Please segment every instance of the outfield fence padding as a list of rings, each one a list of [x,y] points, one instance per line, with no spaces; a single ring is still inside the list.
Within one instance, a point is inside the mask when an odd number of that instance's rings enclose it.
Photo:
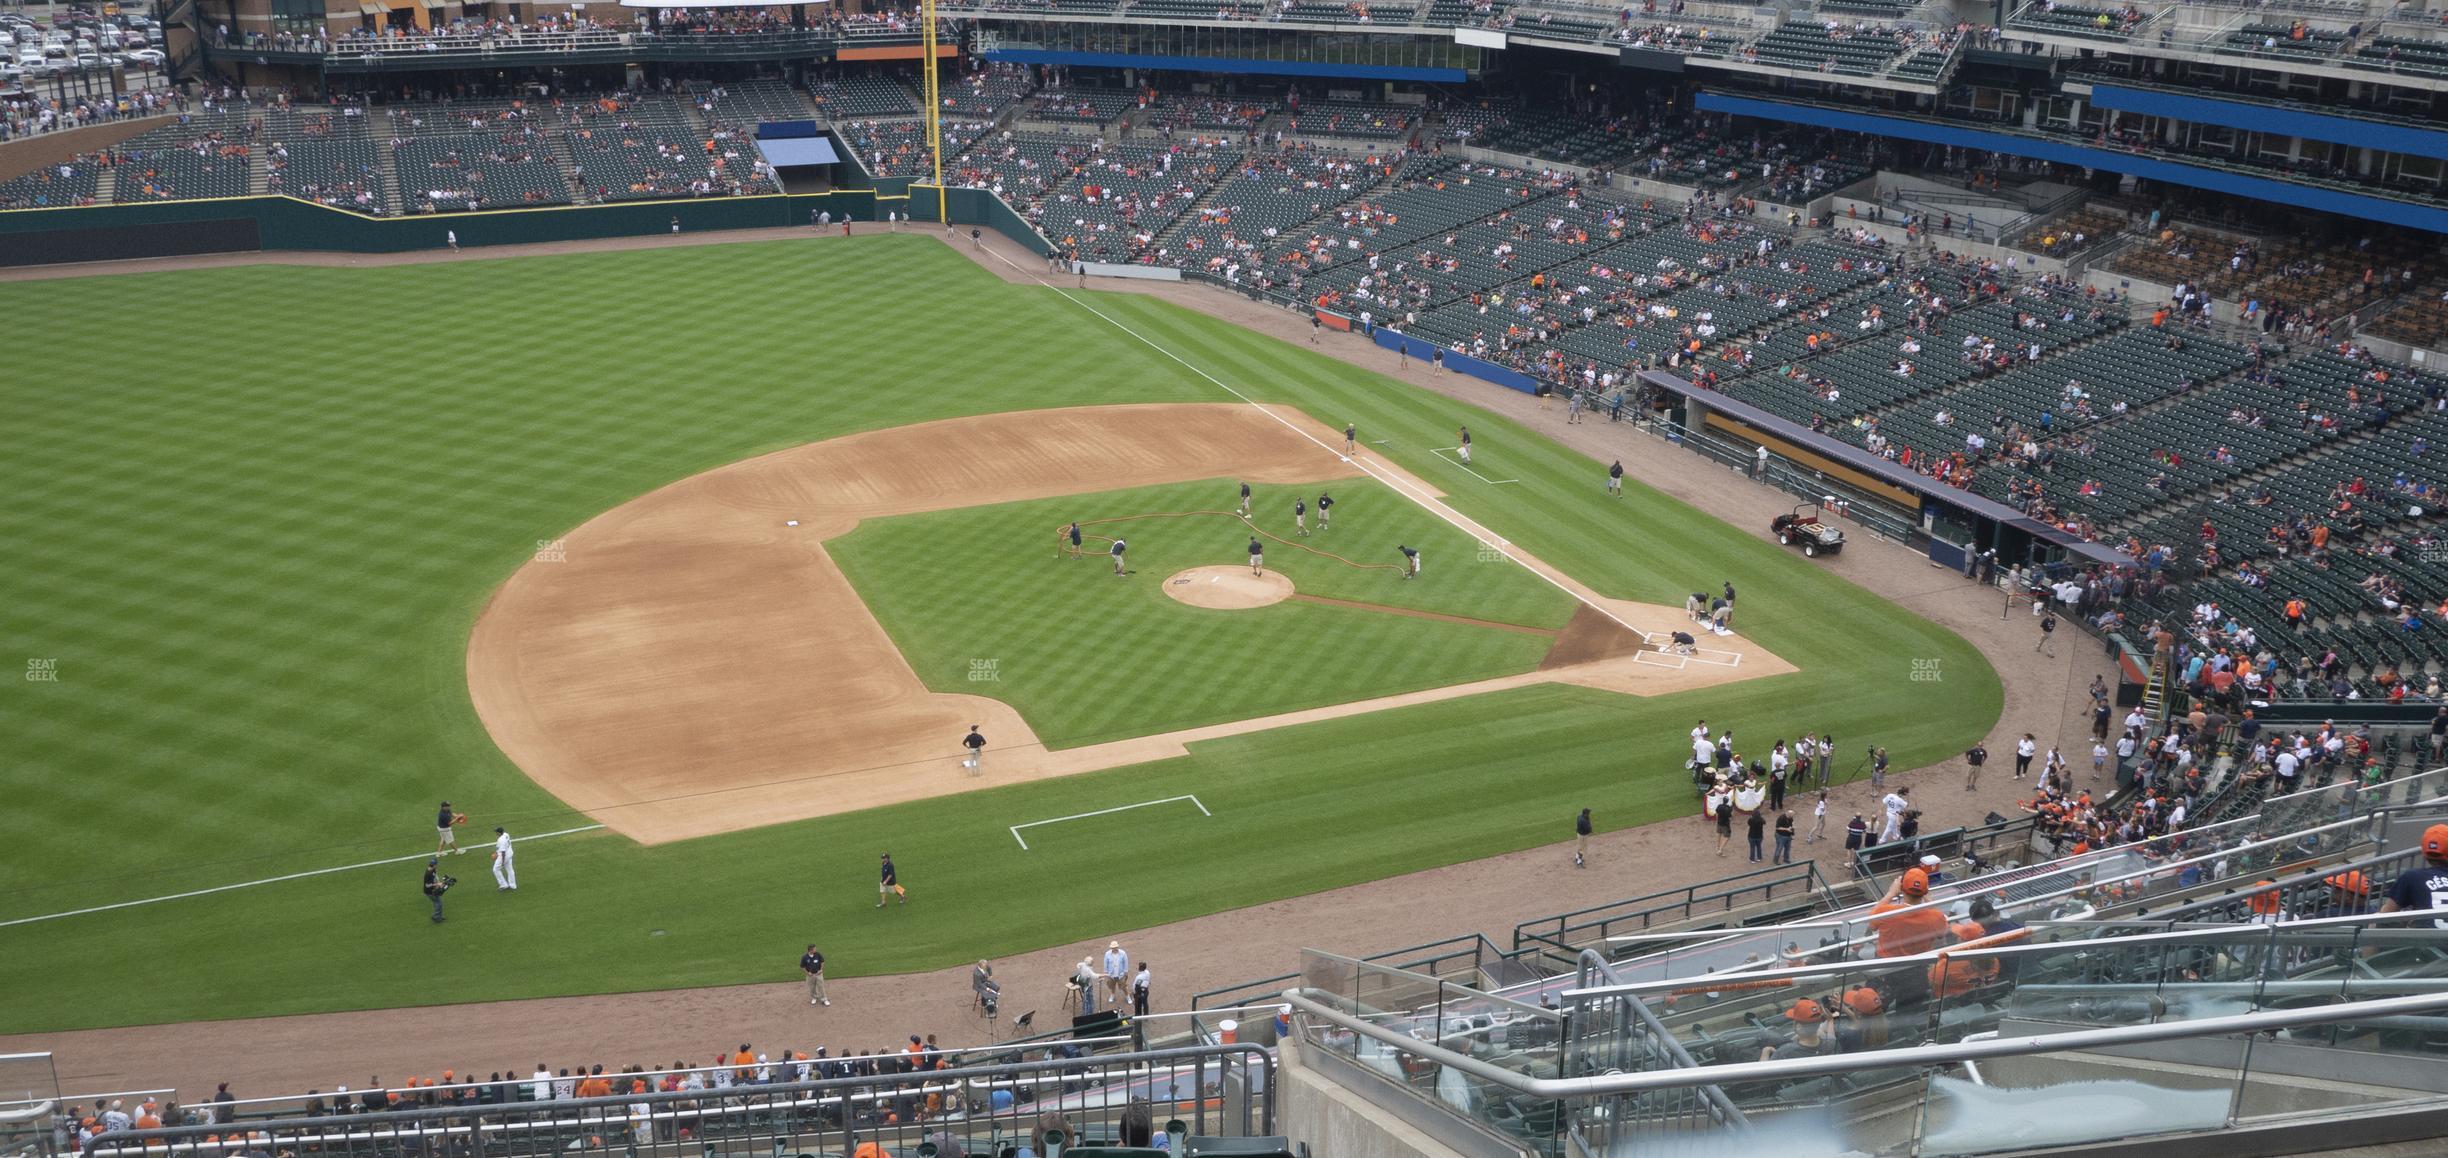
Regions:
[[[1524,393],[1537,394],[1538,382],[1527,375],[1493,363],[1446,349],[1430,342],[1408,336],[1390,328],[1378,326],[1372,336],[1376,344],[1389,350],[1406,351],[1413,358],[1427,361],[1442,349],[1446,370],[1474,377]]]
[[[936,220],[932,188],[903,185],[905,196],[867,190],[523,208],[377,218],[284,195],[0,211],[0,267],[263,250],[394,253],[442,249],[453,232],[462,248],[590,240],[668,234],[676,217],[682,233],[805,227],[820,213],[874,223],[889,209],[923,221]],[[1051,248],[998,198],[984,190],[953,189],[947,198],[954,222],[989,226],[1042,255]]]

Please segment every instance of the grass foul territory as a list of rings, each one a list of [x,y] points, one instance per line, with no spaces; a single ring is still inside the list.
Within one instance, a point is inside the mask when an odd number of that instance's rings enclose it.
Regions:
[[[1103,809],[1090,812],[1029,822],[1010,826],[1009,830],[1023,851],[1030,850],[1026,840],[1021,834],[1023,830],[1048,825],[1097,817],[1167,804],[1186,801],[1198,809],[1204,817],[1213,815],[1193,793],[1178,796]]]

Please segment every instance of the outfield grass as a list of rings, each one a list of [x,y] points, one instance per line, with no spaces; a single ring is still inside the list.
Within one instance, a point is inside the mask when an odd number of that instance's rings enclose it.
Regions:
[[[0,365],[0,543],[0,637],[19,662],[55,661],[56,682],[11,681],[0,699],[0,921],[419,851],[437,798],[522,832],[581,822],[503,759],[474,717],[464,685],[464,646],[479,607],[537,544],[656,486],[767,450],[914,421],[1044,406],[1225,399],[1195,373],[1053,293],[1003,285],[930,238],[884,236],[356,270],[269,266],[60,281],[10,291],[12,322],[74,361]],[[1887,744],[1906,768],[1956,752],[1996,720],[2000,687],[1970,645],[1878,596],[1636,485],[1607,501],[1595,465],[1492,415],[1143,297],[1084,295],[1112,317],[1252,395],[1347,421],[1500,533],[1610,595],[1664,602],[1733,578],[1744,632],[1803,669],[1795,674],[1649,700],[1551,686],[1203,744],[1181,760],[645,849],[600,833],[531,845],[517,898],[457,894],[450,924],[430,927],[406,864],[0,930],[0,1030],[13,1031],[787,978],[799,945],[822,938],[843,976],[946,965],[1554,841],[1585,804],[1607,829],[1685,812],[1683,732],[1699,714],[1758,738],[1814,730]],[[1004,825],[1195,790],[1217,816],[1054,827],[1022,855]],[[889,844],[920,902],[883,915],[869,908],[874,851]],[[1487,488],[1427,452],[1468,421],[1483,469],[1522,483]],[[1944,673],[1935,684],[1909,679],[1916,660]]]
[[[1233,516],[1235,480],[1223,479],[1040,501],[992,505],[869,521],[826,547],[931,690],[994,696],[1014,705],[1048,747],[1072,747],[1514,674],[1535,669],[1553,639],[1479,626],[1294,600],[1236,612],[1190,607],[1162,594],[1164,578],[1193,566],[1246,565],[1249,527]],[[1266,539],[1266,563],[1306,594],[1541,628],[1561,628],[1575,607],[1572,597],[1519,566],[1477,562],[1477,541],[1376,481],[1349,480],[1257,488],[1259,526],[1337,557]],[[1090,535],[1126,536],[1133,576],[1117,582],[1094,542],[1083,560],[1055,559],[1050,531],[1077,517]],[[1291,526],[1290,496],[1336,495],[1333,529],[1298,539]],[[1410,545],[1439,564],[1428,582],[1403,580],[1396,544]],[[996,680],[984,688],[969,677],[975,659],[994,660]],[[958,565],[945,566],[946,544],[958,544]]]

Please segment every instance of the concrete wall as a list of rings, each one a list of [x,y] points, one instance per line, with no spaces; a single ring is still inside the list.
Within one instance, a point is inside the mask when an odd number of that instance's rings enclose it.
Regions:
[[[82,154],[114,146],[146,131],[172,122],[175,118],[164,115],[122,119],[81,128],[17,139],[0,148],[0,182],[22,176],[44,166],[57,164]]]
[[[1301,1061],[1301,1048],[1295,1040],[1279,1045],[1279,1130],[1294,1141],[1308,1143],[1311,1153],[1336,1158],[1462,1158],[1466,1156],[1404,1122]]]
[[[2448,351],[2432,350],[2416,347],[2401,341],[2359,333],[2355,340],[2372,351],[2375,356],[2386,360],[2411,364],[2435,371],[2448,367]]]

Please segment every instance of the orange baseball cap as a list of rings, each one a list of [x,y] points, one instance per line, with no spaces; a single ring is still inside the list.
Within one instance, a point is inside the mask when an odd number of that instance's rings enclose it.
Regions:
[[[1883,1002],[1877,991],[1865,986],[1860,986],[1846,991],[1840,999],[1847,1008],[1857,1015],[1867,1016],[1879,1013],[1883,1008]]]
[[[2438,858],[2448,858],[2448,824],[2435,824],[2426,828],[2422,835],[2422,850],[2427,857]]]
[[[2360,871],[2349,870],[2323,878],[2325,884],[2343,891],[2360,895],[2368,892],[2368,881]]]
[[[1804,998],[1798,1000],[1785,1011],[1785,1016],[1791,1021],[1799,1023],[1815,1023],[1824,1019],[1824,1010],[1814,999]]]
[[[1906,871],[1902,876],[1900,888],[1903,893],[1918,895],[1926,893],[1928,886],[1927,874],[1918,867]]]

